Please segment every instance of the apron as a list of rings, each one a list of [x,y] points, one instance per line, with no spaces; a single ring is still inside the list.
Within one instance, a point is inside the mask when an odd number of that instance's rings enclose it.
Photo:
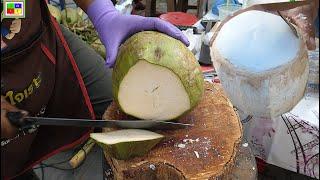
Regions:
[[[32,13],[38,15],[32,20],[39,19],[39,23],[35,22],[36,26],[31,26],[32,32],[27,29],[32,35],[32,40],[29,36],[29,42],[23,42],[24,38],[22,34],[20,39],[23,43],[18,46],[10,49],[1,54],[1,94],[6,97],[7,101],[19,108],[28,111],[31,116],[58,117],[95,119],[95,115],[84,83],[78,68],[58,24],[48,11],[45,1],[33,0],[28,0],[26,3],[26,15],[28,15],[28,7],[32,7]],[[22,132],[13,139],[1,142],[1,179],[11,179],[29,170],[37,164],[53,155],[82,143],[88,138],[92,128],[51,126],[41,126],[28,132]],[[11,41],[6,42],[9,46]],[[19,38],[18,35],[12,39]]]

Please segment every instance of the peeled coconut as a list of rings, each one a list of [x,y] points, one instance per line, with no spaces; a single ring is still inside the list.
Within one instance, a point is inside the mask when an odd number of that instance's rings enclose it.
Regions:
[[[160,120],[169,120],[178,118],[195,107],[200,100],[204,91],[204,81],[200,66],[194,56],[183,43],[173,38],[161,33],[149,31],[145,31],[136,34],[129,38],[120,48],[118,54],[116,63],[113,70],[113,88],[114,98],[122,110],[127,114],[141,119]]]
[[[56,19],[58,23],[61,23],[61,13],[60,9],[59,9],[56,7],[50,4],[47,4],[49,10],[51,15]]]
[[[163,135],[146,130],[134,129],[125,129],[123,130],[118,130],[105,133],[91,133],[90,136],[93,139],[111,156],[117,159],[124,160],[138,156],[142,156],[148,152],[165,137]]]
[[[65,8],[61,13],[62,23],[65,25],[77,23],[80,18],[79,14],[76,8]]]
[[[307,51],[300,32],[297,28],[299,37],[297,37],[283,19],[279,16],[269,13],[261,11],[251,10],[240,14],[232,18],[222,26],[218,34],[211,47],[211,55],[214,66],[223,85],[224,89],[235,106],[245,113],[261,117],[275,117],[291,110],[300,100],[303,96],[307,81],[309,69]]]

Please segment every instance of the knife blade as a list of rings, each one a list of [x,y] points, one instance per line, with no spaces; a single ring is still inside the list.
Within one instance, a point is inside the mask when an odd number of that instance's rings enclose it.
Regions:
[[[167,121],[153,120],[102,120],[80,119],[59,118],[37,117],[25,117],[24,120],[25,121],[27,125],[43,125],[60,126],[64,126],[87,127],[97,127],[104,128],[102,127],[116,128],[139,129],[165,129],[193,127],[193,124],[188,124],[176,122]]]

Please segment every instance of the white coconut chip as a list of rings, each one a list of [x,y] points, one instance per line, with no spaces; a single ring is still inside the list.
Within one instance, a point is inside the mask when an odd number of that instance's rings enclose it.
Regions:
[[[125,130],[120,130],[104,133],[92,133],[91,132],[90,137],[102,143],[107,144],[114,144],[124,142],[143,141],[155,139],[164,137],[163,136],[163,135],[149,131],[145,130],[137,129],[123,129]]]
[[[200,158],[199,153],[196,151],[194,151],[195,154],[197,158]]]

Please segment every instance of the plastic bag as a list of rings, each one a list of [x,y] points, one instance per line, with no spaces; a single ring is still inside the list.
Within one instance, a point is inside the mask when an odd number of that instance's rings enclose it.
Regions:
[[[227,2],[224,0],[217,0],[213,6],[212,9],[212,13],[216,15],[220,15],[219,14],[218,6],[222,4],[224,4]],[[240,6],[240,2],[237,0],[231,0],[230,3],[231,4],[239,4]]]
[[[121,14],[130,15],[132,11],[133,7],[132,4],[133,0],[120,0],[115,6],[115,7]]]

